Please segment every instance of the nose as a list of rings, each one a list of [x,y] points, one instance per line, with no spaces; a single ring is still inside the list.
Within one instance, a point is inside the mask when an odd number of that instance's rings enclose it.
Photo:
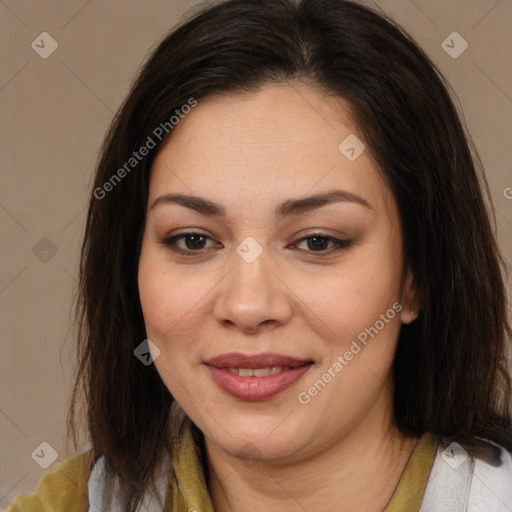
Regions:
[[[259,331],[284,325],[290,321],[293,309],[290,290],[282,280],[277,272],[269,266],[269,261],[264,252],[255,261],[248,263],[235,253],[233,257],[233,267],[219,284],[219,288],[214,309],[215,319],[226,327],[253,334]]]

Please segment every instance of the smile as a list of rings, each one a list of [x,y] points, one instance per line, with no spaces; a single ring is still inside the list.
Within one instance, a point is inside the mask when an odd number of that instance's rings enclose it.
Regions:
[[[228,371],[233,374],[237,375],[241,377],[265,377],[271,375],[276,375],[282,371],[286,371],[292,369],[289,367],[268,367],[266,368],[249,369],[245,368],[228,368]]]
[[[245,401],[259,401],[269,399],[278,395],[283,392],[297,382],[314,364],[310,362],[298,367],[276,367],[254,368],[250,369],[244,368],[218,368],[207,364],[206,366],[213,381],[220,390],[234,398]]]

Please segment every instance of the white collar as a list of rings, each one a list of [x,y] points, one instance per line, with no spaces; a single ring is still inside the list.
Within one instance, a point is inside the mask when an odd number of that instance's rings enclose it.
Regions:
[[[512,455],[504,448],[488,441],[491,448],[494,452],[494,461],[487,462],[479,457],[472,458],[467,456],[467,452],[457,443],[450,444],[448,448],[440,446],[436,454],[426,487],[420,512],[512,512]]]

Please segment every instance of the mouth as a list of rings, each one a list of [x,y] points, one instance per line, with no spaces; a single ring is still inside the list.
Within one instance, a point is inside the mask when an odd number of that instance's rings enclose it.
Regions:
[[[253,355],[254,356],[236,353],[231,353],[215,357],[205,362],[213,381],[222,391],[239,400],[250,401],[269,399],[279,394],[299,380],[314,364],[313,360],[268,353]]]
[[[226,368],[229,372],[235,375],[242,377],[266,377],[270,375],[275,375],[280,373],[283,371],[287,371],[292,369],[291,367],[287,367],[273,366],[274,367],[258,368],[253,369],[249,368]]]

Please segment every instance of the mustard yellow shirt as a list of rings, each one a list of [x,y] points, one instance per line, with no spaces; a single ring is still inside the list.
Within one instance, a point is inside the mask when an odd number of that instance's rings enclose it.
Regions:
[[[87,494],[87,485],[90,474],[85,465],[87,453],[83,453],[62,462],[54,469],[44,474],[35,492],[29,495],[19,495],[5,512],[87,512],[89,504]],[[204,472],[201,462],[200,450],[194,441],[191,421],[187,420],[178,444],[173,463],[176,478],[171,478],[170,490],[167,494],[164,512],[182,512],[193,508],[198,512],[215,512],[207,489]],[[425,434],[418,442],[403,473],[392,498],[384,512],[418,512],[438,445],[433,436]]]

